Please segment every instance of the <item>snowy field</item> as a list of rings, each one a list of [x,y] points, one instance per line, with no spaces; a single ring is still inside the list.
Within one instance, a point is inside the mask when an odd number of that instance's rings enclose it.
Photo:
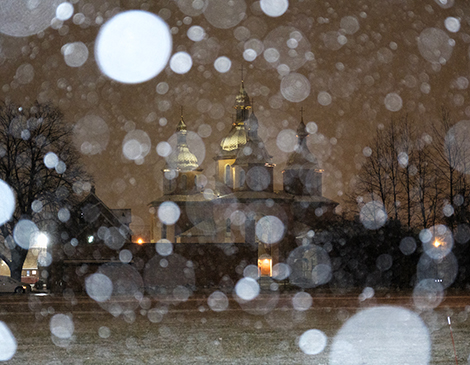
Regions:
[[[411,297],[401,294],[378,294],[368,299],[356,295],[336,296],[315,293],[295,299],[295,293],[278,295],[262,295],[250,302],[239,303],[230,296],[226,309],[202,294],[192,296],[184,302],[175,299],[155,298],[124,298],[100,305],[86,296],[69,294],[65,296],[0,295],[0,320],[4,323],[0,329],[0,355],[4,359],[17,343],[16,350],[7,364],[290,364],[455,364],[450,328],[447,321],[450,316],[459,364],[467,364],[469,355],[469,296],[448,295],[435,310],[417,311]]]

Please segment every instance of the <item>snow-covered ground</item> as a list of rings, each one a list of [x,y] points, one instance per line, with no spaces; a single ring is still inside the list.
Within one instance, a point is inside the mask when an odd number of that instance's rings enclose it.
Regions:
[[[0,358],[7,360],[9,351],[14,354],[7,364],[294,364],[449,364],[455,362],[448,319],[450,317],[459,364],[466,364],[469,355],[468,344],[469,333],[468,306],[470,296],[449,296],[435,309],[417,311],[411,298],[405,295],[375,295],[367,300],[356,295],[338,296],[314,294],[300,296],[296,293],[279,295],[261,295],[249,302],[237,302],[228,294],[228,307],[224,308],[208,301],[208,295],[196,295],[181,303],[174,299],[152,298],[114,298],[111,302],[100,305],[86,296],[69,293],[65,296],[6,295],[0,296]]]

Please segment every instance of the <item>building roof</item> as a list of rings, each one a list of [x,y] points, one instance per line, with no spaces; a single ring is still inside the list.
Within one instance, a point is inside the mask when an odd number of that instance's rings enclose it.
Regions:
[[[185,125],[184,120],[182,114],[176,129],[177,133],[177,144],[175,148],[167,158],[166,163],[166,169],[176,170],[184,172],[191,171],[198,169],[199,165],[197,158],[190,150],[187,144],[186,136],[187,132],[186,123]]]
[[[232,127],[227,136],[223,138],[220,144],[220,150],[219,155],[224,156],[232,156],[235,158],[237,151],[246,144],[247,140],[247,132],[245,128],[244,123],[233,123]]]
[[[238,151],[246,144],[248,139],[247,132],[245,128],[245,123],[248,118],[248,113],[251,108],[251,104],[250,99],[245,89],[243,79],[241,82],[239,93],[236,95],[234,109],[236,109],[236,113],[235,122],[232,123],[232,127],[227,136],[223,138],[220,144],[220,149],[215,159],[219,159],[236,158]]]
[[[271,192],[267,191],[260,191],[240,190],[232,193],[221,196],[219,196],[215,202],[223,202],[225,203],[229,201],[238,202],[261,200],[271,199],[275,201],[293,201],[294,198],[293,195],[286,193],[282,191]]]
[[[330,199],[326,198],[322,196],[309,195],[305,195],[297,196],[299,195],[295,196],[294,197],[294,201],[297,202],[313,203],[317,203],[320,205],[338,205],[338,203]]]
[[[207,202],[212,200],[217,197],[213,196],[215,195],[205,194],[201,192],[193,194],[165,194],[149,203],[149,207],[150,206],[158,205],[166,201],[172,201],[176,203],[181,202]]]
[[[247,132],[247,141],[245,145],[238,151],[234,165],[262,164],[272,164],[272,157],[267,151],[264,143],[261,139],[258,134],[258,128],[259,124],[257,118],[253,112],[248,119],[245,124],[245,128]]]
[[[219,226],[211,219],[207,219],[187,230],[183,232],[178,235],[180,237],[213,237],[221,228],[220,224]]]
[[[308,149],[307,142],[308,133],[305,125],[303,120],[303,116],[301,116],[301,120],[299,125],[297,129],[297,143],[293,152],[289,155],[286,166],[286,169],[315,169],[319,170],[320,168],[318,161],[312,152]]]

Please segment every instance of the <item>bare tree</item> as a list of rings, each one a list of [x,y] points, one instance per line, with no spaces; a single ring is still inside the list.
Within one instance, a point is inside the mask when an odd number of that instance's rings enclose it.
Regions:
[[[378,128],[374,143],[374,147],[371,152],[358,175],[356,181],[356,193],[368,196],[374,200],[376,197],[380,199],[388,215],[390,215],[397,221],[400,215],[400,170],[399,155],[401,138],[399,125],[393,119],[388,126]]]
[[[449,110],[442,106],[440,120],[432,125],[433,137],[434,158],[433,160],[440,189],[440,197],[443,206],[448,206],[444,210],[444,214],[448,225],[453,229],[459,222],[467,220],[468,210],[468,200],[470,193],[470,187],[468,179],[468,174],[470,171],[470,147],[467,142],[468,137],[464,130],[455,129],[456,125]]]
[[[57,212],[62,208],[67,209],[74,200],[73,185],[77,181],[88,178],[79,160],[79,153],[73,148],[72,137],[72,126],[65,123],[61,111],[48,104],[36,103],[30,107],[18,107],[14,105],[5,103],[0,103],[0,179],[4,180],[14,192],[16,200],[16,207],[12,218],[0,227],[4,246],[0,252],[0,257],[9,267],[11,276],[20,281],[22,268],[27,255],[33,231],[30,227],[37,227],[44,228],[52,222],[57,221]],[[17,224],[21,221],[28,221],[26,232],[22,232],[22,225]],[[17,233],[30,239],[20,242]],[[67,219],[67,211],[63,209],[61,220]]]
[[[355,194],[366,196],[381,200],[389,217],[401,222],[409,228],[416,227],[426,228],[435,224],[438,219],[442,220],[441,212],[444,200],[452,202],[456,195],[455,191],[468,194],[468,184],[463,173],[459,173],[455,167],[457,163],[461,166],[465,154],[464,147],[454,143],[446,142],[446,132],[452,125],[449,120],[448,114],[444,113],[440,125],[434,126],[434,138],[424,133],[418,138],[419,133],[414,125],[406,115],[397,120],[393,120],[387,125],[377,130],[373,148],[357,177]]]

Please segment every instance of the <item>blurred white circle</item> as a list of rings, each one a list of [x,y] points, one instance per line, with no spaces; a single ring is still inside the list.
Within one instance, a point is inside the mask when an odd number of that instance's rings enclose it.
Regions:
[[[44,164],[45,164],[47,168],[51,169],[56,167],[59,161],[59,159],[57,155],[53,152],[48,152],[44,157]]]
[[[384,100],[385,107],[390,111],[395,112],[401,110],[403,105],[402,98],[396,93],[391,93],[387,94]]]
[[[96,115],[90,114],[78,120],[73,129],[73,141],[77,149],[82,153],[88,155],[93,155],[98,154],[104,151],[109,143],[110,133],[107,123],[100,117]]]
[[[284,263],[278,263],[273,266],[272,271],[272,275],[274,279],[279,280],[283,280],[289,277],[289,276],[291,272],[290,266]]]
[[[388,306],[383,306],[364,310],[351,317],[336,334],[331,347],[329,364],[333,365],[356,364],[372,365],[381,364],[395,365],[412,364],[428,364],[431,356],[431,341],[428,329],[421,319],[418,314],[404,308]]]
[[[55,314],[50,321],[50,330],[53,335],[59,338],[64,339],[70,338],[74,332],[74,324],[71,318],[64,314]]]
[[[62,50],[63,52],[65,62],[68,66],[73,67],[79,67],[83,65],[88,59],[89,53],[87,46],[82,42],[72,42],[74,43],[69,43],[63,46]]]
[[[215,291],[209,296],[208,300],[208,304],[211,309],[216,312],[221,312],[227,309],[229,304],[228,298],[227,297],[223,292],[219,291]]]
[[[243,272],[243,276],[246,278],[250,278],[256,280],[260,277],[260,271],[257,265],[248,265],[244,268]]]
[[[205,33],[204,28],[203,28],[200,26],[192,26],[188,29],[187,34],[188,38],[195,42],[196,42],[200,41],[204,39]]]
[[[414,304],[418,309],[423,310],[427,310],[435,308],[443,301],[444,297],[444,289],[439,279],[424,279],[418,282],[413,291],[413,300]]]
[[[180,216],[180,209],[176,203],[169,201],[168,201],[161,204],[158,209],[158,216],[161,222],[167,225],[171,225],[176,223],[178,220]]]
[[[237,296],[244,300],[249,301],[250,301],[257,297],[260,291],[260,289],[259,285],[257,281],[251,278],[241,278],[237,283],[235,287],[235,292]]]
[[[100,273],[95,273],[85,278],[85,288],[88,295],[94,300],[98,302],[105,302],[110,298],[113,291],[113,284],[111,280],[105,275]]]
[[[0,33],[15,37],[25,37],[33,35],[43,31],[50,26],[52,21],[56,15],[56,9],[63,0],[22,1],[14,0],[2,0],[0,3]]]
[[[445,26],[448,31],[455,33],[459,31],[460,29],[460,22],[457,18],[453,17],[447,17],[445,20]]]
[[[461,120],[450,128],[447,132],[444,143],[444,152],[450,165],[461,173],[470,174],[470,140],[468,136],[470,132],[470,120]]]
[[[166,239],[161,239],[157,241],[156,246],[156,250],[159,255],[163,256],[167,256],[173,253],[173,246],[172,242]]]
[[[173,72],[180,74],[184,74],[188,72],[191,68],[193,63],[191,57],[188,53],[184,52],[177,52],[171,57],[170,64],[170,68],[171,68]]]
[[[133,257],[133,255],[131,251],[126,249],[124,249],[119,252],[119,258],[121,262],[126,264],[131,262]]]
[[[292,300],[294,309],[298,311],[305,311],[309,309],[312,305],[313,301],[311,295],[305,292],[299,292],[294,295],[294,296]]]
[[[125,137],[122,144],[122,151],[125,157],[131,160],[137,160],[145,157],[150,152],[151,148],[151,142],[150,138],[146,132],[142,130],[133,130],[128,133]]]
[[[204,15],[208,22],[212,25],[217,28],[224,29],[228,29],[233,27],[239,23],[246,15],[246,4],[244,0],[218,0],[216,1],[208,1],[206,7],[204,11]]]
[[[229,71],[231,67],[231,61],[228,57],[222,56],[221,56],[214,61],[214,67],[217,71],[221,73],[225,73]]]
[[[443,30],[436,28],[425,28],[420,34],[418,38],[418,48],[423,58],[430,62],[437,63],[445,64],[450,58],[452,54],[453,50],[453,45],[450,41],[450,37]]]
[[[324,91],[320,91],[317,97],[317,102],[323,106],[327,106],[330,105],[332,101],[332,97],[331,96],[328,92]]]
[[[164,141],[163,142],[159,142],[156,148],[157,153],[161,156],[163,157],[167,157],[171,154],[172,150],[171,146],[168,142]]]
[[[260,6],[262,11],[267,15],[271,17],[278,17],[282,15],[287,11],[289,4],[288,0],[260,0]]]
[[[13,215],[16,205],[15,195],[14,195],[13,191],[7,183],[0,179],[0,226],[9,221]]]
[[[299,341],[299,347],[305,354],[310,355],[315,355],[321,353],[325,348],[327,344],[327,336],[321,331],[316,329],[312,329],[305,332],[300,336]]]
[[[171,54],[172,44],[172,39],[168,25],[158,16],[149,12],[137,10],[132,10],[117,14],[105,23],[101,28],[95,43],[95,57],[101,71],[110,78],[123,83],[139,83],[147,81],[159,74],[167,64]]]
[[[297,144],[298,138],[297,140],[297,135],[295,131],[291,129],[284,129],[279,132],[279,133],[276,139],[276,143],[279,149],[283,151],[288,153],[293,152]]]
[[[255,232],[256,230],[256,235],[260,241],[264,243],[271,244],[278,242],[283,238],[285,232],[285,228],[283,223],[278,217],[269,215],[271,216],[267,216],[260,218],[256,224]]]
[[[34,239],[39,231],[39,230],[35,223],[26,219],[22,219],[17,222],[13,231],[13,237],[15,241],[18,245],[24,249],[29,249],[30,245],[34,243]]]
[[[415,239],[412,237],[404,237],[400,242],[399,248],[401,252],[405,255],[409,255],[416,251],[417,245]]]
[[[0,361],[7,361],[11,359],[15,355],[17,348],[17,344],[16,340],[14,336],[8,327],[4,322],[0,321]]]
[[[62,21],[68,20],[72,17],[74,10],[74,9],[73,5],[69,2],[63,2],[57,7],[56,12],[56,18]]]
[[[306,99],[310,94],[310,82],[306,77],[301,74],[297,73],[291,73],[286,76],[282,78],[281,85],[281,93],[284,98],[289,101],[294,102],[300,102]]]
[[[346,16],[341,19],[340,24],[341,29],[343,29],[346,33],[347,34],[352,34],[356,33],[359,29],[360,28],[359,23],[356,17],[352,16]]]
[[[387,214],[382,203],[378,201],[370,201],[364,205],[361,209],[360,214],[360,219],[365,228],[372,230],[378,229],[386,223],[387,219]]]
[[[424,233],[420,234],[420,239],[422,240],[423,248],[427,255],[433,259],[438,260],[443,258],[451,252],[454,242],[452,232],[444,225],[436,225],[428,229],[421,231]]]

